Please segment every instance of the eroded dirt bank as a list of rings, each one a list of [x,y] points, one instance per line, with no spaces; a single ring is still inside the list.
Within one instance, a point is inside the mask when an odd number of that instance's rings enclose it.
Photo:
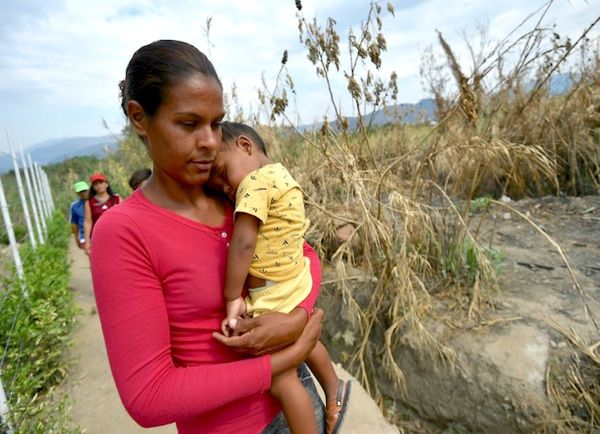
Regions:
[[[576,288],[565,264],[557,250],[547,239],[516,213],[500,206],[493,206],[481,227],[482,235],[503,257],[500,278],[501,292],[491,297],[482,316],[469,319],[456,306],[464,301],[442,294],[435,295],[434,308],[427,320],[428,330],[455,355],[454,364],[435,364],[412,333],[404,334],[394,356],[406,376],[407,392],[404,397],[396,390],[380,368],[373,371],[387,399],[401,403],[400,407],[417,416],[414,426],[425,432],[440,432],[449,427],[465,432],[518,433],[541,431],[552,426],[552,421],[560,418],[556,406],[548,397],[548,379],[559,381],[567,375],[566,369],[573,356],[568,340],[555,328],[571,329],[588,342],[597,342],[600,336],[586,313],[586,303],[593,317],[600,320],[600,305],[589,298],[600,299],[600,196],[578,198],[552,197],[535,200],[524,200],[510,204],[534,222],[561,246],[568,258],[582,290]],[[352,351],[356,342],[343,336],[352,326],[341,296],[334,290],[326,290],[321,302],[328,313],[325,339],[337,359],[344,360]],[[347,283],[368,300],[369,282],[359,278]],[[374,351],[380,351],[384,341],[380,334],[378,342],[372,342]],[[419,417],[432,424],[420,424]]]

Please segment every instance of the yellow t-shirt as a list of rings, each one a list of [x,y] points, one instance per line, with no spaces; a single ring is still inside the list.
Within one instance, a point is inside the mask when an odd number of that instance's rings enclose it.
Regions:
[[[284,166],[279,163],[267,165],[251,173],[243,179],[236,192],[236,213],[243,212],[254,216],[261,221],[257,238],[257,242],[249,273],[254,276],[270,281],[279,282],[290,279],[298,275],[303,269],[305,265],[303,257],[303,238],[309,223],[305,217],[302,190]]]

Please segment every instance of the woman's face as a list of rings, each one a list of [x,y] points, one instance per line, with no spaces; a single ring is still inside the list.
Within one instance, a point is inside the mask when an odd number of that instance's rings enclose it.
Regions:
[[[92,185],[93,189],[95,190],[97,194],[102,194],[106,192],[108,187],[108,183],[105,181],[95,181]]]
[[[145,116],[140,123],[143,131],[137,129],[146,139],[147,145],[157,176],[162,177],[166,176],[182,186],[193,186],[205,184],[209,178],[211,168],[219,148],[222,135],[220,123],[224,116],[222,88],[215,79],[198,73],[177,82],[167,90],[163,101],[153,117]]]

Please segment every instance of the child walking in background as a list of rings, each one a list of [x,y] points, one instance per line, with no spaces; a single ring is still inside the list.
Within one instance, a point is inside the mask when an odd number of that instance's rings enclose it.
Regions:
[[[74,184],[74,189],[77,194],[79,199],[71,203],[70,208],[70,223],[72,227],[72,232],[79,248],[84,250],[85,242],[84,222],[85,218],[85,204],[88,199],[89,189],[89,185],[84,181],[79,181]]]
[[[235,204],[235,217],[234,230],[229,248],[225,285],[227,316],[222,323],[222,332],[227,335],[239,316],[245,313],[254,317],[270,311],[289,313],[309,294],[312,284],[308,259],[303,257],[303,238],[309,223],[304,214],[303,195],[300,187],[283,165],[271,162],[267,156],[264,142],[257,132],[247,125],[229,122],[222,122],[223,137],[220,151],[213,164],[210,183],[212,187],[225,193]],[[338,432],[347,406],[350,392],[350,382],[344,382],[338,379],[327,351],[323,344],[319,341],[306,362],[325,391],[326,399],[326,428],[328,434]],[[282,374],[272,380],[271,393],[280,403],[292,433],[316,433],[316,423],[309,395],[301,384],[295,371]],[[250,295],[244,299],[241,292],[246,283]]]
[[[130,188],[134,191],[139,188],[143,186],[150,177],[152,173],[151,169],[146,168],[142,168],[133,172],[131,176],[128,181]]]
[[[85,238],[84,251],[89,257],[91,250],[91,238],[94,226],[100,217],[109,209],[114,206],[118,205],[121,201],[119,194],[113,192],[110,186],[107,177],[103,174],[98,172],[91,175],[89,179],[91,184],[89,191],[89,199],[85,202],[84,213],[85,211],[84,224],[84,232]]]

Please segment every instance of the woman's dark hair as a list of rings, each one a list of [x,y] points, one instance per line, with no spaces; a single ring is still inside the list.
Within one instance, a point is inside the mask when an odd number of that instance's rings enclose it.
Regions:
[[[90,187],[89,192],[89,198],[93,197],[98,194],[97,193],[93,187],[93,183]],[[107,192],[109,195],[111,197],[115,195],[114,191],[111,188],[109,184],[107,187]]]
[[[152,172],[149,168],[142,168],[137,170],[133,173],[129,179],[128,183],[132,190],[134,190],[138,188],[142,182],[146,180],[151,176]]]
[[[166,89],[180,80],[196,73],[200,73],[208,77],[212,77],[222,86],[214,67],[205,55],[192,45],[184,42],[173,40],[159,40],[139,48],[133,55],[127,67],[125,79],[119,85],[121,92],[121,107],[127,117],[127,103],[131,100],[137,101],[142,107],[148,116],[153,116],[164,99]]]
[[[222,137],[222,147],[227,148],[234,143],[237,138],[241,135],[245,135],[252,140],[257,147],[265,156],[267,155],[265,143],[259,134],[251,127],[245,124],[235,122],[221,121]]]

